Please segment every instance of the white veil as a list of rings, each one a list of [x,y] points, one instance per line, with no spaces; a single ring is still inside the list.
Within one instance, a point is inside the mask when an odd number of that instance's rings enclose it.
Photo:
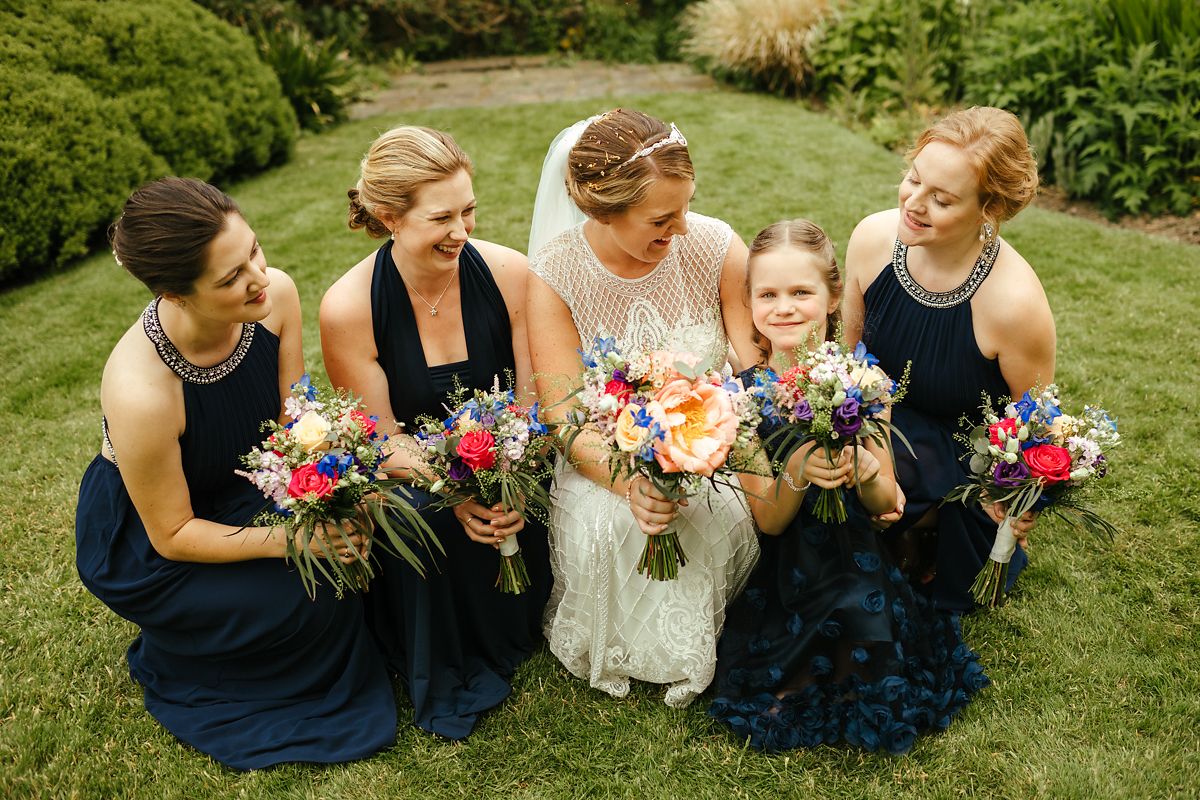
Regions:
[[[585,220],[585,216],[570,198],[566,190],[567,160],[569,153],[589,124],[596,119],[598,115],[577,122],[561,131],[551,143],[544,161],[535,201],[527,253],[530,259],[549,241],[562,232]]]

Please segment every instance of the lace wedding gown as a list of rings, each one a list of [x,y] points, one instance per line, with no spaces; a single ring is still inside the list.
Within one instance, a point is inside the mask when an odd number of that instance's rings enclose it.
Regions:
[[[684,707],[708,686],[714,674],[717,640],[724,622],[727,603],[740,591],[757,559],[760,547],[742,499],[732,489],[716,488],[692,498],[674,523],[688,561],[674,581],[652,581],[635,571],[645,540],[624,499],[560,462],[551,517],[551,561],[555,582],[546,612],[545,633],[552,651],[569,671],[615,697],[626,696],[631,678],[670,685],[664,701],[671,707]],[[689,212],[689,234],[673,238],[669,253],[646,277],[622,280],[603,267],[585,240],[582,223],[553,238],[532,258],[531,269],[559,295],[570,310],[585,348],[596,335],[613,335],[625,353],[664,348],[694,353],[719,368],[726,360],[727,344],[720,313],[718,280],[733,232],[724,222]]]

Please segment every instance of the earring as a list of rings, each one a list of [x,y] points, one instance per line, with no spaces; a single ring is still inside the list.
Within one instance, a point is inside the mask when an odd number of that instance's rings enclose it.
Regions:
[[[990,241],[995,235],[995,230],[993,226],[990,222],[984,222],[980,229],[979,240],[982,242]]]

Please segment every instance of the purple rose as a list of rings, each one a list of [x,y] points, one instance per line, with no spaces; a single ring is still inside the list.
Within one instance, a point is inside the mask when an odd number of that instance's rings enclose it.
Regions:
[[[1023,461],[1019,460],[1012,464],[1002,461],[996,465],[993,475],[993,480],[995,485],[1002,488],[1014,488],[1019,486],[1029,478],[1030,474],[1029,470]]]
[[[835,432],[842,436],[852,436],[859,431],[862,426],[863,422],[859,415],[860,405],[858,401],[848,396],[840,407],[834,410],[832,418],[833,428]]]
[[[466,464],[462,458],[456,458],[452,461],[447,473],[447,477],[453,481],[462,481],[468,478],[473,474],[473,470]]]
[[[807,399],[801,399],[796,405],[792,411],[794,419],[798,421],[811,421],[813,418],[813,411]]]

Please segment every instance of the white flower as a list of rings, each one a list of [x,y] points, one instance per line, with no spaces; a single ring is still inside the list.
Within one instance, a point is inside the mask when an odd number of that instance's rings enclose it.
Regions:
[[[308,452],[328,448],[327,438],[331,428],[329,421],[316,411],[309,410],[297,420],[290,430],[293,438]]]

